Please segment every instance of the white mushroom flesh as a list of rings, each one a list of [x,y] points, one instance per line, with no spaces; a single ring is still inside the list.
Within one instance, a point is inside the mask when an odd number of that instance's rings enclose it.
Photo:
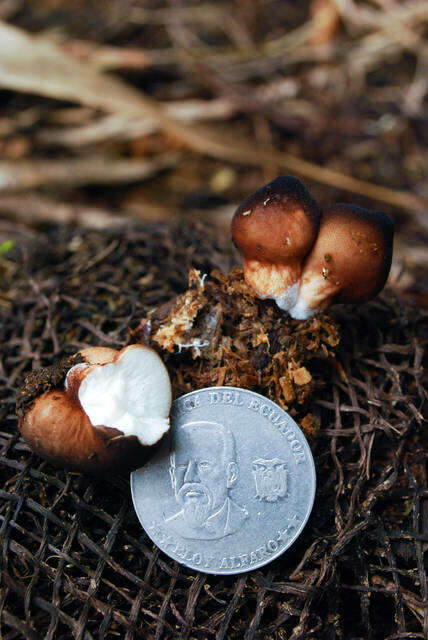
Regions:
[[[169,428],[169,415],[171,403],[171,386],[167,370],[160,358],[153,350],[144,347],[132,346],[123,350],[115,362],[95,367],[81,382],[78,393],[78,397],[82,407],[93,426],[104,426],[118,429],[126,436],[136,436],[142,445],[151,445],[157,442]]]

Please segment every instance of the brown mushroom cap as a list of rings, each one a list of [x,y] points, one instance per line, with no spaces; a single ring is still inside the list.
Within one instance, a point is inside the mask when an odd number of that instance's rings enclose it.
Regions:
[[[135,436],[126,437],[118,430],[101,426],[92,426],[89,419],[77,400],[71,397],[66,391],[56,390],[47,392],[38,398],[24,417],[19,426],[23,437],[34,452],[58,466],[68,469],[88,472],[98,475],[105,475],[111,472],[117,473],[130,471],[140,467],[154,451],[153,447],[144,447]]]
[[[336,302],[349,303],[364,302],[374,297],[384,286],[390,270],[392,255],[394,225],[388,215],[379,211],[370,211],[351,204],[334,204],[323,212],[319,233],[312,251],[308,254],[303,267],[301,282],[297,303],[290,311],[290,315],[299,319],[304,319]]]
[[[79,353],[84,361],[73,366],[68,372],[65,383],[65,388],[50,390],[35,398],[31,406],[20,412],[19,427],[23,437],[35,452],[59,466],[104,475],[111,472],[129,472],[141,466],[154,452],[164,435],[151,445],[144,445],[136,435],[125,435],[119,422],[117,427],[93,424],[82,406],[79,396],[80,386],[91,372],[109,365],[113,365],[127,354],[144,353],[149,355],[151,371],[160,364],[164,367],[160,358],[152,349],[141,345],[132,345],[119,351],[102,348],[92,348]],[[163,397],[163,404],[166,408],[171,401],[171,390],[166,368],[160,377],[163,384],[167,385]],[[109,394],[108,383],[100,388],[100,396],[94,400],[102,404],[103,398],[109,399],[102,392]],[[92,384],[96,394],[98,382]],[[148,403],[153,400],[153,388]]]
[[[281,176],[259,189],[245,200],[237,209],[232,219],[232,235],[234,243],[244,256],[244,273],[246,281],[256,292],[261,297],[275,298],[280,308],[286,308],[289,303],[287,290],[299,281],[303,259],[311,249],[316,239],[321,214],[316,203],[299,180],[289,176]]]

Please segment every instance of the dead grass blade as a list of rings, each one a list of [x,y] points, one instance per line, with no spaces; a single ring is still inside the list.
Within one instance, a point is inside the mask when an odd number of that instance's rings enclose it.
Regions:
[[[32,36],[15,27],[0,22],[0,86],[17,91],[34,93],[57,99],[67,100],[98,108],[106,112],[126,115],[132,118],[149,118],[157,122],[160,129],[171,134],[195,151],[212,157],[245,165],[264,166],[272,162],[279,170],[294,173],[313,180],[405,209],[412,210],[423,208],[425,200],[407,192],[399,191],[357,179],[334,170],[320,166],[290,154],[255,147],[244,140],[223,138],[207,128],[199,128],[179,122],[167,115],[161,105],[115,77],[99,72],[89,64],[80,62],[68,55],[45,36]]]
[[[75,187],[93,183],[100,184],[108,184],[130,182],[147,178],[164,169],[172,166],[177,160],[177,154],[166,154],[151,160],[138,160],[118,158],[107,158],[100,156],[90,156],[82,158],[58,160],[43,160],[37,159],[22,161],[18,163],[14,161],[6,161],[0,162],[0,191],[20,191],[59,184],[69,187]]]

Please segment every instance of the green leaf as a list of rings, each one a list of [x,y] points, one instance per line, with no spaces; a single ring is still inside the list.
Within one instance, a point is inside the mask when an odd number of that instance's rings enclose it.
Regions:
[[[15,246],[15,241],[13,240],[7,240],[0,244],[0,256],[1,256],[10,250]]]

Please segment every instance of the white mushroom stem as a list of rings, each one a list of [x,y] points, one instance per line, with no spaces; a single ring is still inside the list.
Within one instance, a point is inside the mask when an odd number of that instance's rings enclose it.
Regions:
[[[270,263],[264,263],[254,260],[244,260],[244,273],[246,281],[254,290],[259,298],[265,299],[269,298],[274,299],[279,308],[284,311],[288,311],[296,302],[299,290],[300,282],[300,265],[278,265]]]
[[[314,316],[319,310],[317,309],[313,309],[309,308],[306,302],[302,298],[298,298],[297,303],[293,307],[289,309],[289,313],[292,318],[299,320],[306,320]]]
[[[277,305],[280,309],[284,311],[288,311],[292,308],[295,303],[297,299],[299,289],[300,281],[298,281],[290,286],[283,292],[278,296],[274,298]]]
[[[289,313],[294,319],[303,320],[309,319],[322,310],[330,306],[331,301],[338,289],[340,282],[335,280],[333,282],[327,276],[325,271],[321,270],[320,274],[311,273],[310,277],[307,275],[303,275],[294,306],[289,309]]]

